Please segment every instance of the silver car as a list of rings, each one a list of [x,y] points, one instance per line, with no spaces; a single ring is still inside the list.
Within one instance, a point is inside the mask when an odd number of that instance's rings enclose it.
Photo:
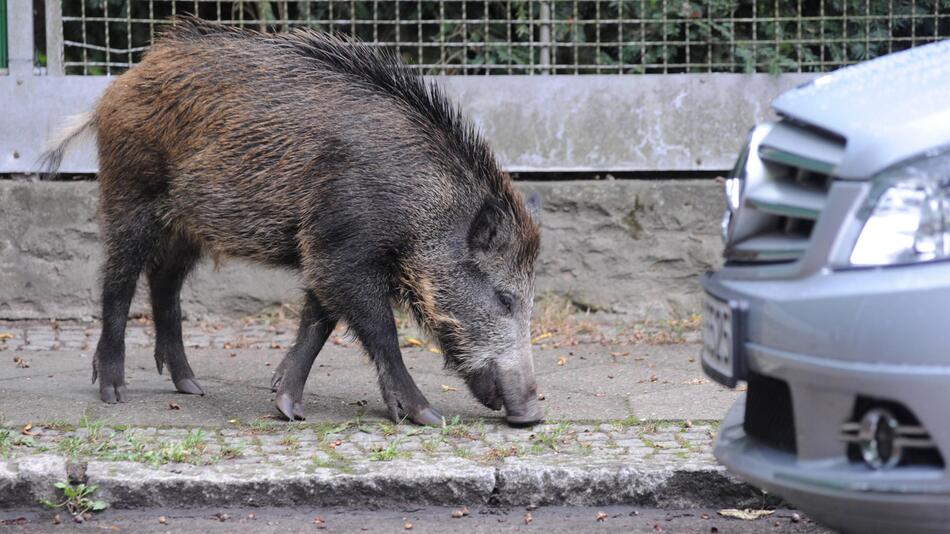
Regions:
[[[890,55],[837,71],[780,96],[771,104],[781,119],[754,127],[726,184],[728,210],[723,222],[725,266],[702,280],[706,292],[702,363],[709,376],[731,388],[744,381],[748,391],[731,409],[720,429],[714,455],[734,474],[782,496],[828,526],[851,532],[950,531],[950,296],[950,40]]]

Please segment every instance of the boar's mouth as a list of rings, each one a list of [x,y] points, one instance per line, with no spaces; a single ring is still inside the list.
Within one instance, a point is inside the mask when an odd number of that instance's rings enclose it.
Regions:
[[[466,375],[465,380],[470,390],[479,402],[493,410],[500,410],[503,406],[503,399],[499,392],[497,381],[497,367],[493,363],[480,370]]]
[[[537,400],[537,387],[533,377],[525,377],[518,373],[499,373],[498,367],[492,363],[480,370],[467,374],[465,380],[471,392],[481,403],[493,410],[500,410],[503,406],[506,411],[506,421],[513,426],[528,426],[541,422],[544,417],[543,410]]]

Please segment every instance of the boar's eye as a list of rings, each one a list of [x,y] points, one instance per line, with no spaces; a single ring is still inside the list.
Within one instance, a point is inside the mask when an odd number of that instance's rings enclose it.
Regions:
[[[513,311],[514,297],[511,293],[504,291],[497,291],[496,294],[499,302],[504,310],[506,314],[510,315]]]

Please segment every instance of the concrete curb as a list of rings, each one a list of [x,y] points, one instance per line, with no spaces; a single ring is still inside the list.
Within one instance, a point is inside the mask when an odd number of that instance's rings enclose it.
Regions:
[[[703,462],[659,469],[592,460],[561,463],[516,459],[492,466],[457,458],[446,458],[427,463],[397,460],[352,473],[300,463],[229,466],[168,465],[161,470],[137,463],[92,461],[70,467],[69,472],[81,482],[98,485],[96,496],[116,508],[315,505],[381,508],[410,505],[565,505],[582,506],[623,504],[664,508],[761,506],[764,500],[778,505],[777,500],[727,474],[722,467]],[[66,459],[57,456],[43,455],[0,462],[0,507],[35,507],[42,498],[53,498],[53,483],[68,479]]]

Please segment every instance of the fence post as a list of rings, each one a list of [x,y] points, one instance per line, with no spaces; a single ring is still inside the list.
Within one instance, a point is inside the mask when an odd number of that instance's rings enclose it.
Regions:
[[[26,1],[13,1],[7,7],[8,55],[8,66],[10,74],[16,76],[31,76],[33,72],[34,60],[33,29],[33,10],[32,2]]]
[[[7,67],[7,23],[6,0],[0,0],[0,71],[6,71]]]
[[[552,6],[550,1],[541,1],[539,7],[539,15],[541,19],[539,41],[540,39],[539,59],[542,74],[550,74],[551,70],[552,56],[551,52],[552,34]]]
[[[62,10],[62,4],[61,0],[46,0],[45,7],[46,44],[47,60],[47,74],[54,76],[61,76],[65,74],[64,63],[64,58]]]

